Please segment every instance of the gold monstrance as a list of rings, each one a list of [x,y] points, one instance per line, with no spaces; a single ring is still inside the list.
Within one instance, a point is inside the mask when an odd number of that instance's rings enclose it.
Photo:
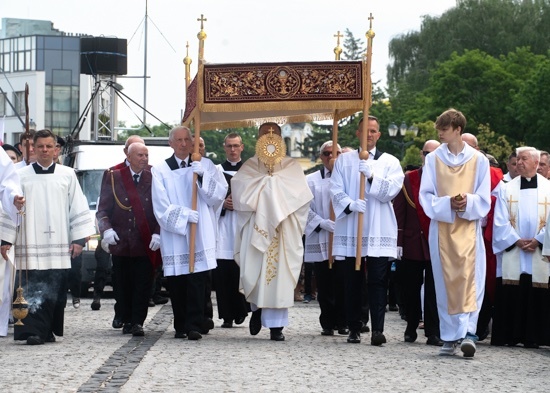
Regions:
[[[269,133],[265,134],[259,138],[256,144],[256,154],[261,162],[266,166],[269,175],[272,177],[274,166],[282,161],[286,154],[286,146],[281,136],[273,133],[273,128],[269,128]]]

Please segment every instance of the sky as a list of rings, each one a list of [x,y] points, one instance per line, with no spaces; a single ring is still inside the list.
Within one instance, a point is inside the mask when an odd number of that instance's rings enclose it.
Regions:
[[[423,15],[437,16],[456,5],[456,0],[281,0],[270,2],[263,0],[148,0],[97,0],[91,1],[70,0],[0,0],[0,18],[52,20],[54,28],[69,33],[78,33],[100,36],[123,38],[128,39],[128,76],[144,76],[145,33],[144,22],[147,8],[147,75],[147,110],[168,124],[179,123],[185,104],[185,72],[183,60],[186,54],[186,43],[189,42],[189,55],[192,59],[191,76],[196,74],[198,51],[197,33],[201,30],[198,20],[202,13],[207,20],[203,25],[207,36],[205,43],[205,60],[210,63],[239,63],[305,61],[334,61],[335,34],[349,29],[355,37],[367,42],[365,34],[369,27],[369,13],[373,14],[373,29],[376,35],[373,41],[372,74],[373,82],[381,81],[380,87],[386,86],[386,68],[389,63],[388,46],[391,39],[408,32],[420,30]],[[124,93],[142,105],[144,100],[144,83],[142,78],[121,78],[117,81],[124,87]],[[119,102],[118,118],[129,126],[138,124],[137,116],[141,118],[144,112],[136,106],[129,108]],[[147,114],[147,123],[154,125],[160,123]]]

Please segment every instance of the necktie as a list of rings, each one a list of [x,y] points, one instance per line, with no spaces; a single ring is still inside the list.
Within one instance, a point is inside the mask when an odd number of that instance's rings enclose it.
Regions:
[[[183,168],[187,167],[186,166],[186,165],[185,161],[182,160],[180,167]]]
[[[138,174],[134,174],[133,177],[135,186],[136,185],[138,184],[139,176]]]

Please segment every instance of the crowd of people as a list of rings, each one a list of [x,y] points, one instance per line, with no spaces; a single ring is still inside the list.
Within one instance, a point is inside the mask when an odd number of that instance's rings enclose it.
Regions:
[[[426,140],[422,150],[422,167],[403,170],[397,158],[376,148],[380,133],[380,122],[373,115],[361,120],[356,133],[359,141],[366,132],[366,149],[344,149],[328,140],[320,149],[321,169],[306,176],[297,161],[287,156],[267,162],[261,154],[262,146],[284,144],[279,125],[267,122],[259,127],[257,155],[242,163],[243,140],[236,132],[224,138],[226,161],[216,166],[205,155],[205,144],[201,137],[199,154],[193,153],[194,139],[190,129],[179,125],[170,131],[169,144],[175,153],[157,166],[149,166],[147,145],[136,135],[126,140],[124,161],[104,173],[96,217],[101,237],[101,259],[111,254],[116,305],[112,327],[142,337],[148,308],[158,289],[159,271],[164,276],[174,316],[175,338],[198,340],[214,328],[211,292],[214,283],[221,329],[241,324],[249,317],[249,334],[256,335],[266,326],[273,341],[284,341],[283,328],[289,324],[288,309],[294,305],[294,293],[304,262],[315,277],[321,336],[345,335],[349,344],[361,343],[361,335],[370,332],[370,345],[380,346],[388,341],[383,331],[389,291],[394,290],[399,311],[406,324],[403,341],[415,342],[422,322],[427,344],[439,347],[439,355],[474,357],[477,342],[491,336],[491,344],[534,348],[550,345],[550,261],[550,233],[546,232],[550,206],[549,153],[522,145],[509,155],[505,176],[494,158],[480,150],[475,136],[466,132],[466,118],[461,112],[450,108],[435,120],[439,141]],[[0,269],[0,336],[6,336],[13,288],[14,261],[25,261],[22,276],[29,300],[29,312],[23,326],[15,325],[14,338],[37,346],[63,335],[63,310],[67,301],[70,271],[88,236],[95,232],[85,199],[72,170],[56,163],[59,152],[58,138],[46,129],[21,142],[31,146],[18,165],[18,149],[4,144],[1,191],[3,209],[0,222],[4,268]],[[103,282],[95,291],[91,309],[99,309]],[[314,295],[308,288],[306,302]]]

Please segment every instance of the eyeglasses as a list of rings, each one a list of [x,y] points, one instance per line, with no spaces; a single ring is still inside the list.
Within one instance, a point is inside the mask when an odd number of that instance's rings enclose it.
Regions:
[[[330,151],[325,151],[321,153],[323,156],[328,157],[333,153]],[[340,155],[341,153],[342,152],[337,152],[337,155]]]
[[[425,151],[423,150],[422,152],[423,156],[427,156],[430,152],[431,153],[430,151]]]
[[[230,149],[237,149],[241,147],[241,144],[233,144],[231,145],[225,145],[225,148]]]

